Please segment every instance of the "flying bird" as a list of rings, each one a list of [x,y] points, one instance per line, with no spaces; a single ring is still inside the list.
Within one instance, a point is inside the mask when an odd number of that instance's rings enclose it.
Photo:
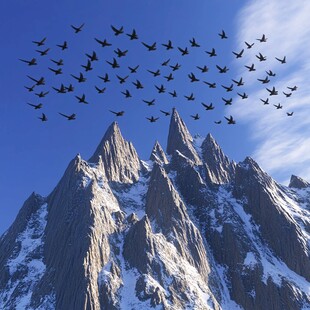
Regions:
[[[99,60],[95,51],[93,51],[91,55],[86,53],[85,55],[90,59],[90,61],[94,62],[92,61],[98,61]]]
[[[243,78],[241,77],[239,81],[232,79],[232,80],[236,85],[237,86],[239,87],[244,85]]]
[[[36,85],[34,85],[30,87],[24,86],[28,91],[29,92],[33,92]]]
[[[272,76],[273,77],[277,75],[270,70],[268,71],[264,71],[266,72],[268,76]]]
[[[68,49],[68,45],[67,41],[63,41],[65,42],[62,44],[58,44],[57,47],[59,47],[63,50],[64,50]]]
[[[283,92],[283,93],[287,98],[290,97],[291,97],[292,93],[293,92],[289,93]]]
[[[241,93],[243,94],[237,93],[241,98],[242,100],[243,98],[243,100],[248,98],[248,96],[245,92]]]
[[[254,64],[253,64],[250,66],[245,65],[245,66],[248,70],[249,72],[256,71],[255,66],[254,68]]]
[[[43,105],[41,104],[43,103],[36,104],[38,105],[35,104],[27,103],[28,105],[34,107],[35,110],[40,109],[41,109]]]
[[[191,43],[191,47],[200,47],[200,45],[196,42],[195,38],[191,38],[193,39],[188,41]]]
[[[269,80],[268,76],[266,76],[265,79],[256,79],[259,81],[263,84],[266,84],[270,82],[270,78]]]
[[[277,92],[274,86],[271,90],[267,88],[266,89],[269,93],[270,96],[278,95],[278,90]]]
[[[225,92],[231,92],[233,89],[233,84],[232,84],[229,86],[220,85],[227,91]]]
[[[219,71],[219,73],[225,73],[229,70],[226,66],[222,67],[221,67],[217,65],[216,66]]]
[[[63,59],[59,59],[58,61],[56,60],[51,59],[51,61],[57,65],[58,66],[63,66],[64,64]]]
[[[135,66],[137,67],[131,68],[133,67],[128,67],[128,68],[130,71],[130,73],[137,73],[137,69],[139,68],[139,65]]]
[[[294,112],[287,112],[287,114],[286,112],[287,116],[293,116]]]
[[[132,84],[136,86],[136,89],[143,89],[144,88],[142,84],[139,80],[136,80],[136,82],[132,82]]]
[[[166,47],[166,50],[174,49],[173,48],[171,40],[170,41],[169,39],[167,44],[162,44],[162,46]]]
[[[97,76],[104,81],[104,83],[110,82],[110,80],[108,74],[106,73],[104,77],[100,76]]]
[[[51,49],[49,48],[46,49],[42,51],[40,50],[36,50],[36,53],[37,51],[40,55],[41,56],[46,56],[47,55],[49,50]]]
[[[213,57],[217,56],[216,52],[214,48],[211,48],[213,49],[209,52],[210,51],[205,51],[208,55],[209,53],[209,57]]]
[[[37,117],[43,122],[48,120],[45,114],[43,112],[41,117]]]
[[[38,46],[38,47],[44,45],[46,40],[46,37],[45,37],[40,41],[31,41]]]
[[[268,60],[267,59],[267,57],[262,55],[260,52],[258,55],[254,55],[257,57],[255,58],[258,58],[260,62]]]
[[[174,78],[171,72],[168,76],[164,76],[165,79],[166,77],[167,82],[168,82],[174,79]]]
[[[59,114],[66,118],[67,118],[68,121],[73,120],[77,119],[76,118],[76,114],[72,113],[74,114],[68,115],[64,114],[59,112]]]
[[[103,41],[96,38],[93,39],[103,47],[107,47],[113,45],[110,43],[105,39]]]
[[[236,122],[233,118],[231,115],[229,118],[227,117],[224,118],[226,119],[228,124],[236,124]]]
[[[208,82],[204,81],[202,81],[210,87],[208,88],[216,88],[216,83],[215,82],[213,83]]]
[[[247,49],[251,49],[253,47],[254,43],[251,43],[251,44],[245,41],[245,43],[247,47]]]
[[[155,71],[147,70],[147,71],[153,75],[155,77],[159,76],[160,74],[160,70],[159,69]]]
[[[280,103],[276,105],[273,105],[277,108],[275,109],[282,109],[283,107]]]
[[[129,50],[125,50],[123,51],[118,48],[115,50],[114,49],[114,53],[116,53],[118,58],[122,57],[125,57],[128,51]]]
[[[179,47],[178,48],[178,49],[181,53],[182,56],[188,55],[189,53],[187,46],[185,49],[183,49]]]
[[[170,61],[170,59],[167,60],[162,63],[161,62],[161,66],[167,66]]]
[[[136,29],[133,29],[131,34],[126,34],[130,39],[131,40],[137,40],[138,38],[137,34],[135,30]]]
[[[224,30],[222,30],[222,32],[217,35],[219,35],[221,39],[227,39],[228,38]]]
[[[145,103],[147,103],[148,107],[149,106],[155,105],[155,99],[150,100],[152,101],[145,100],[141,100]]]
[[[126,97],[124,98],[128,98],[132,97],[132,96],[129,91],[129,90],[126,89],[124,92],[120,92]]]
[[[86,65],[82,65],[80,66],[84,68],[86,72],[91,71],[93,69],[91,65],[91,61],[89,58]]]
[[[50,91],[43,92],[42,90],[40,93],[36,93],[34,94],[40,98],[42,98],[46,96],[49,92]]]
[[[201,72],[201,73],[205,73],[209,71],[209,69],[206,65],[202,66],[204,67],[196,66]]]
[[[159,118],[160,117],[154,118],[152,115],[150,118],[146,117],[146,119],[150,121],[151,123],[156,122]]]
[[[262,43],[265,42],[267,42],[267,39],[264,33],[261,38],[255,39]]]
[[[123,116],[125,112],[123,111],[119,111],[117,112],[110,110],[109,111],[114,114],[118,117]]]
[[[37,64],[36,58],[33,58],[30,60],[19,59],[19,60],[28,64],[28,66],[38,65]]]
[[[115,58],[113,58],[113,62],[105,61],[109,64],[110,64],[113,69],[117,68],[121,68],[120,67],[118,63]]]
[[[208,105],[202,102],[201,104],[205,107],[206,110],[213,110],[215,108],[211,102],[209,105]]]
[[[55,69],[48,67],[48,69],[54,73],[56,75],[58,75],[63,74],[62,69],[62,68]]]
[[[72,84],[71,85],[70,83],[68,87],[65,87],[68,93],[69,92],[73,92],[74,90],[74,88]]]
[[[165,116],[169,116],[170,114],[170,112],[165,111],[161,110],[159,111],[165,115]]]
[[[286,62],[286,57],[285,55],[282,59],[275,57],[275,59],[279,61],[281,64],[285,64]]]
[[[196,115],[189,115],[195,120],[199,120],[200,118],[199,114],[197,112]]]
[[[169,92],[170,95],[174,98],[178,97],[177,96],[177,94],[175,90],[173,92]]]
[[[190,82],[197,82],[200,80],[191,72],[192,73],[188,74],[188,78],[190,79]]]
[[[79,103],[89,104],[88,103],[86,100],[86,98],[85,94],[81,94],[83,95],[80,97],[79,96],[75,96],[75,98],[77,98]]]
[[[241,58],[244,52],[244,49],[242,49],[239,53],[235,52],[231,52],[237,57],[235,58]]]
[[[192,93],[188,96],[184,95],[185,98],[189,101],[194,101],[195,99],[194,94]]]
[[[126,77],[122,77],[117,75],[116,76],[118,79],[120,84],[122,84],[126,82],[126,79],[130,76],[127,75]]]
[[[176,63],[174,66],[170,65],[170,69],[171,67],[173,71],[179,70],[181,66],[180,64]]]
[[[225,105],[232,105],[233,98],[232,100],[232,98],[228,99],[226,99],[222,97],[222,99],[225,103]]]
[[[39,79],[38,80],[28,75],[26,76],[37,84],[35,84],[36,86],[45,85],[45,81],[44,77],[42,77]]]
[[[264,105],[268,105],[269,103],[269,98],[265,99],[267,100],[261,99],[260,100],[262,101]]]
[[[155,42],[151,45],[145,44],[147,43],[142,42],[142,43],[148,50],[149,51],[155,51],[156,49],[156,42]]]
[[[158,93],[164,93],[166,89],[165,88],[163,84],[162,84],[159,86],[154,85],[155,87],[158,91]]]
[[[296,86],[292,87],[287,87],[288,89],[292,91],[295,91],[299,88]]]
[[[97,89],[98,94],[102,94],[106,91],[106,87],[102,88],[100,88],[96,86],[95,87],[96,91]]]
[[[56,91],[58,92],[56,93],[62,93],[62,94],[67,92],[66,88],[62,83],[60,87],[61,88],[51,87]]]
[[[217,121],[214,121],[215,124],[221,124],[221,120]]]
[[[115,36],[117,36],[124,33],[123,26],[120,26],[122,27],[118,29],[112,25],[111,26],[111,27],[113,31]]]
[[[80,73],[79,77],[75,76],[76,75],[70,74],[70,75],[80,83],[81,83],[86,81],[86,79],[82,73]]]
[[[76,34],[80,32],[81,32],[82,29],[84,25],[84,23],[79,26],[75,26],[71,25],[72,29],[74,30]]]

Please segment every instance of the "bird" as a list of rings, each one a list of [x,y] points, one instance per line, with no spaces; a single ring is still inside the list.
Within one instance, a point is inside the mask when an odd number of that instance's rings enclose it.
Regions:
[[[121,68],[120,67],[118,63],[115,58],[113,58],[113,62],[105,61],[109,64],[110,64],[113,69],[117,68]]]
[[[265,99],[267,100],[261,99],[260,100],[262,101],[264,105],[268,105],[269,103],[269,98]]]
[[[219,71],[219,73],[225,73],[229,70],[226,66],[222,67],[221,67],[217,65],[216,66]]]
[[[132,82],[132,84],[136,86],[136,89],[143,89],[144,88],[142,84],[139,80],[136,80],[136,82]]]
[[[68,87],[65,87],[68,93],[69,92],[73,92],[74,90],[74,88],[72,84],[71,85],[70,83]]]
[[[45,85],[45,81],[44,77],[41,77],[41,78],[37,80],[34,78],[28,75],[27,76],[28,78],[37,83],[35,84],[36,86]]]
[[[188,96],[184,95],[185,98],[189,101],[194,101],[195,99],[194,94],[192,93]]]
[[[40,93],[36,93],[34,94],[40,98],[42,98],[46,96],[49,92],[50,91],[43,92],[42,90]]]
[[[63,66],[64,64],[63,59],[59,59],[58,61],[56,60],[51,59],[51,61],[57,65],[58,66]]]
[[[160,74],[160,70],[159,69],[155,71],[147,70],[147,71],[153,75],[155,77],[159,76]]]
[[[215,108],[211,102],[209,105],[208,105],[202,102],[201,104],[205,107],[206,110],[213,110]]]
[[[177,96],[177,94],[175,90],[172,92],[167,92],[174,98],[178,97]]]
[[[133,29],[131,34],[126,34],[130,39],[131,40],[137,40],[138,38],[137,34],[135,29]]]
[[[80,104],[81,103],[88,104],[87,100],[86,102],[86,98],[85,94],[81,94],[83,95],[81,97],[77,96],[74,97],[77,98]]]
[[[232,79],[233,82],[239,87],[244,85],[243,78],[241,77],[239,81]]]
[[[209,53],[209,57],[213,57],[217,56],[216,52],[214,48],[211,48],[213,49],[209,52],[210,51],[205,51],[208,55]]]
[[[33,58],[30,60],[19,59],[19,60],[28,64],[28,66],[38,65],[37,64],[36,58]]]
[[[283,93],[287,98],[290,97],[291,97],[292,93],[291,91],[291,93],[287,93],[283,92]]]
[[[284,107],[279,103],[277,105],[273,105],[277,108],[275,109],[282,109]]]
[[[135,66],[137,67],[131,68],[133,67],[128,67],[128,68],[130,71],[130,73],[137,73],[137,69],[139,68],[139,65]]]
[[[94,52],[93,50],[92,55],[86,53],[85,55],[91,60],[89,61],[98,61],[99,60],[95,51]]]
[[[273,77],[277,75],[270,70],[268,71],[264,71],[266,72],[268,76],[272,76]]]
[[[254,43],[251,43],[251,44],[245,41],[245,43],[247,47],[247,49],[251,49],[253,47]]]
[[[45,114],[43,112],[41,117],[37,117],[43,122],[48,120]]]
[[[231,115],[229,118],[227,117],[224,118],[227,120],[228,124],[236,124],[236,122],[233,118]]]
[[[295,91],[299,88],[296,86],[292,86],[294,87],[287,87],[288,89],[292,91]]]
[[[67,41],[63,41],[65,42],[62,44],[57,45],[57,47],[59,47],[63,50],[64,50],[68,49],[68,45]]]
[[[221,124],[221,120],[217,121],[214,121],[215,124]]]
[[[261,38],[255,39],[262,43],[267,41],[267,39],[265,35],[264,33]]]
[[[63,74],[62,69],[62,68],[55,69],[48,67],[49,70],[53,72],[54,72],[55,75],[58,75]]]
[[[258,55],[254,55],[257,57],[255,58],[258,58],[260,62],[268,60],[267,59],[267,57],[262,55],[260,52]]]
[[[30,87],[24,86],[28,91],[29,92],[33,92],[36,85],[34,85]]]
[[[160,117],[154,118],[152,115],[150,118],[146,117],[146,119],[150,121],[151,123],[156,122],[159,118]]]
[[[125,83],[127,78],[130,77],[128,75],[125,77],[121,77],[117,75],[116,76],[118,79],[120,83],[121,84]]]
[[[123,26],[122,26],[118,29],[112,25],[111,26],[111,27],[113,31],[115,36],[117,36],[124,33]]]
[[[103,41],[99,39],[95,38],[93,39],[103,47],[107,47],[113,45],[110,43],[105,39]]]
[[[278,90],[277,92],[274,86],[271,90],[267,88],[266,89],[269,93],[270,96],[277,95],[278,95]]]
[[[248,98],[248,96],[245,92],[241,93],[243,94],[237,93],[241,98],[242,100],[243,98],[243,100]]]
[[[293,116],[294,112],[287,112],[287,114],[286,112],[287,116]]]
[[[147,100],[142,100],[145,104],[146,102],[148,106],[156,105],[155,104],[155,99],[153,99],[149,101]]]
[[[189,53],[187,46],[185,49],[183,49],[179,47],[178,48],[178,49],[181,53],[182,56],[188,55]]]
[[[155,87],[158,91],[158,93],[164,93],[166,89],[165,88],[163,84],[162,84],[159,86],[154,85]]]
[[[104,83],[110,82],[110,80],[108,74],[106,73],[104,77],[100,76],[97,76],[104,81]]]
[[[123,116],[125,112],[126,111],[119,111],[117,112],[110,110],[109,111],[114,114],[118,117]]]
[[[145,44],[147,43],[142,42],[142,43],[148,50],[149,51],[155,51],[156,49],[156,42],[155,42],[151,45]]]
[[[197,78],[196,77],[192,72],[189,74],[188,75],[189,80],[190,78],[190,82],[197,82],[200,80]]]
[[[209,71],[209,69],[206,65],[202,66],[204,67],[196,66],[201,72],[201,73],[205,73]]]
[[[216,83],[215,82],[213,83],[208,82],[204,81],[202,81],[210,87],[208,88],[216,88]]]
[[[197,112],[196,115],[189,115],[195,120],[199,120],[200,118],[199,114]]]
[[[231,92],[233,89],[233,84],[232,84],[229,86],[220,85],[227,91],[225,92]]]
[[[162,44],[162,46],[166,47],[166,50],[174,49],[173,48],[171,40],[170,41],[169,39],[167,44]]]
[[[33,107],[34,107],[35,110],[40,109],[41,109],[43,105],[44,104],[40,103],[36,105],[37,104],[26,103],[29,105]]]
[[[44,45],[47,38],[45,36],[42,40],[38,41],[32,41],[32,43],[36,44],[38,47]]]
[[[171,67],[173,71],[179,70],[181,66],[181,65],[177,63],[173,66],[174,65],[170,65],[170,69]]]
[[[192,39],[188,41],[191,43],[191,47],[200,47],[200,45],[196,42],[195,38],[192,38]]]
[[[170,112],[165,111],[161,110],[159,111],[165,115],[165,116],[169,116],[170,114]]]
[[[72,113],[74,114],[68,115],[64,114],[59,112],[59,114],[66,118],[67,118],[68,121],[73,120],[77,119],[76,118],[76,114]]]
[[[62,83],[60,87],[61,88],[51,87],[56,91],[58,92],[56,93],[62,93],[62,94],[67,92],[66,88]]]
[[[86,80],[86,79],[82,73],[80,73],[79,77],[75,76],[73,74],[69,74],[80,83],[87,81]]]
[[[253,71],[257,71],[256,70],[254,66],[254,64],[253,64],[250,66],[245,65],[245,66],[248,70],[249,72]]]
[[[222,30],[222,32],[217,35],[219,35],[221,39],[227,39],[228,38],[224,30]]]
[[[265,79],[256,79],[259,81],[263,84],[266,84],[270,82],[270,78],[269,80],[268,76],[266,76]]]
[[[84,68],[86,72],[90,71],[94,68],[91,67],[91,61],[89,58],[86,65],[82,65],[80,66]]]
[[[84,25],[84,23],[79,26],[75,26],[71,25],[72,29],[74,30],[76,34],[80,32],[81,32],[82,29]]]
[[[164,76],[165,79],[166,77],[167,82],[168,82],[174,79],[174,78],[171,72],[168,76]]]
[[[132,97],[132,96],[129,91],[129,90],[126,89],[124,92],[120,92],[126,97],[124,98],[128,98]]]
[[[244,52],[244,49],[242,49],[239,53],[235,52],[231,52],[237,57],[235,58],[241,58]]]
[[[275,57],[275,59],[279,61],[281,64],[285,64],[286,62],[286,57],[285,55],[282,59]]]
[[[228,99],[226,99],[222,97],[222,99],[225,103],[225,105],[232,105],[233,98],[232,100],[232,98]]]
[[[167,60],[161,63],[161,66],[167,66],[170,61],[170,59]]]
[[[123,51],[118,48],[115,50],[114,49],[114,53],[118,54],[117,55],[117,57],[121,58],[122,57],[126,56],[126,55],[128,51],[129,50],[125,50]]]
[[[98,94],[102,94],[106,91],[106,87],[102,88],[100,88],[96,86],[95,87],[96,91],[97,89]]]
[[[44,51],[38,50],[35,51],[37,52],[41,55],[39,56],[46,56],[48,52],[50,49],[51,48],[46,48],[48,49],[42,50]]]

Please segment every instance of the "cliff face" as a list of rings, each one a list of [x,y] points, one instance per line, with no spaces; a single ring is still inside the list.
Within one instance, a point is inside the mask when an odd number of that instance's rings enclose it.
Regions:
[[[310,282],[310,188],[309,183],[295,176],[291,180],[289,188],[279,185],[250,157],[237,164],[229,160],[212,136],[208,135],[200,145],[192,137],[175,109],[172,115],[168,138],[167,155],[156,141],[148,163],[141,161],[132,145],[124,139],[116,122],[109,127],[93,156],[87,162],[78,155],[72,160],[59,183],[47,198],[33,193],[26,201],[13,224],[0,239],[0,309],[7,309],[250,309],[307,309],[310,305],[309,290]]]

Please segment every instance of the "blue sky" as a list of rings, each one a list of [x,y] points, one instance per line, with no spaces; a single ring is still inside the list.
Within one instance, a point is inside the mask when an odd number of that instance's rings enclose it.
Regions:
[[[300,0],[293,4],[284,4],[279,0],[248,1],[238,0],[224,2],[211,0],[183,1],[84,1],[18,1],[2,2],[0,6],[2,67],[1,76],[0,134],[2,146],[0,156],[2,167],[0,178],[1,191],[0,200],[0,234],[11,224],[25,199],[34,191],[44,195],[49,194],[56,185],[70,160],[79,152],[85,160],[91,156],[107,128],[116,118],[109,110],[124,110],[126,115],[117,119],[125,138],[133,142],[141,159],[147,159],[156,138],[165,148],[170,118],[165,118],[159,111],[176,107],[194,136],[196,132],[204,136],[210,131],[228,156],[235,161],[241,161],[248,155],[253,156],[267,172],[280,181],[286,182],[292,173],[310,179],[309,160],[309,118],[304,117],[309,107],[309,88],[302,76],[309,76],[309,63],[305,63],[309,52],[304,47],[309,41],[309,21],[305,12],[309,12],[309,3]],[[279,96],[279,102],[283,103],[283,111],[276,111],[272,104],[267,107],[262,105],[258,98],[267,97],[266,90],[255,79],[264,77],[266,68],[271,68],[278,73],[273,82],[281,92],[288,86],[300,85],[298,92],[288,99]],[[87,61],[85,53],[97,52],[100,61],[93,64],[94,69],[86,74],[88,82],[77,85],[69,74],[79,75]],[[23,88],[32,84],[26,75],[46,78],[46,85],[36,89],[51,92],[41,100]],[[116,56],[113,51],[117,48],[129,50],[127,56],[118,60],[122,68],[114,70],[105,62]],[[167,83],[163,77],[172,70],[159,65],[170,57],[170,65],[178,62],[183,66],[174,74],[175,80]],[[139,41],[130,41],[126,35],[114,36],[110,26],[123,26],[126,34],[135,28],[139,37]],[[63,75],[55,77],[47,68],[53,66],[49,58],[64,59]],[[231,80],[242,76],[247,85],[228,94],[220,85],[231,85]],[[40,57],[32,41],[47,37],[45,47],[51,48],[48,56]],[[72,82],[75,86],[75,94],[57,94],[50,87],[59,87],[62,82],[66,85]],[[120,85],[115,75],[125,76],[129,74],[128,66],[139,65],[137,76],[131,75],[125,85]],[[232,52],[244,49],[244,40],[255,43],[253,50],[245,50],[243,58],[236,60]],[[158,94],[154,86],[164,84],[168,91],[176,90],[179,95],[176,99],[167,94]],[[77,113],[77,120],[69,123],[57,113]],[[38,58],[38,66],[29,67],[17,59]],[[228,126],[222,118],[231,114],[237,119],[237,126]],[[140,41],[148,43],[157,42],[157,51],[147,52]],[[102,48],[95,42],[94,37],[108,40],[114,46]],[[253,63],[258,67],[254,76],[247,72],[243,65]],[[89,105],[78,103],[74,95],[86,94]],[[281,66],[273,57],[288,55],[288,64]],[[162,46],[170,38],[175,46],[174,51],[166,51]],[[259,63],[255,56],[259,51],[267,55],[267,63]],[[137,78],[144,84],[144,90],[136,90],[131,83]],[[69,25],[85,24],[82,32],[75,34]],[[201,81],[196,83],[190,83],[187,75],[193,71]],[[97,76],[109,73],[111,82],[104,85]],[[215,104],[215,111],[205,111],[200,102]],[[209,89],[201,80],[217,82],[218,86],[215,90]],[[230,68],[228,74],[218,74],[216,64]],[[43,104],[43,110],[34,111],[26,102]],[[182,57],[176,46],[189,48],[190,55]],[[189,40],[194,36],[202,48],[190,48]],[[211,59],[204,51],[216,48],[218,56]],[[234,99],[232,107],[225,107],[221,97]],[[153,78],[146,70],[161,70],[162,76]],[[97,95],[94,86],[107,87],[106,94]],[[255,40],[265,32],[268,38],[267,43],[259,43]],[[56,45],[68,41],[69,49],[62,52]],[[125,99],[121,92],[128,88],[132,93],[132,99]],[[48,122],[42,124],[38,117],[42,111],[48,116]],[[203,74],[195,67],[207,65],[211,71]],[[236,91],[248,93],[249,99],[241,101]],[[161,118],[153,125],[145,119],[153,115]],[[221,40],[217,34],[224,28],[229,39]],[[148,107],[142,100],[156,99],[155,106]],[[183,96],[195,93],[196,101],[187,101]],[[294,118],[287,118],[285,112],[295,110]],[[189,116],[198,113],[202,117],[196,122]],[[222,125],[215,125],[213,121],[222,119]]]

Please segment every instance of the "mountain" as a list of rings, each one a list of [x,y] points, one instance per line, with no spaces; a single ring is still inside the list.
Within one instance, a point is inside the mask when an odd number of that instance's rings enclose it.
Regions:
[[[229,160],[210,133],[206,138],[192,137],[177,111],[173,110],[170,124],[166,154],[157,140],[148,161],[141,160],[132,144],[124,139],[116,121],[111,125],[91,158],[86,161],[79,154],[70,162],[63,176],[51,194],[45,197],[33,192],[25,202],[12,225],[0,238],[0,309],[109,309],[188,309],[305,310],[310,308],[310,184],[294,175],[288,187],[278,184],[250,157],[239,163]]]

